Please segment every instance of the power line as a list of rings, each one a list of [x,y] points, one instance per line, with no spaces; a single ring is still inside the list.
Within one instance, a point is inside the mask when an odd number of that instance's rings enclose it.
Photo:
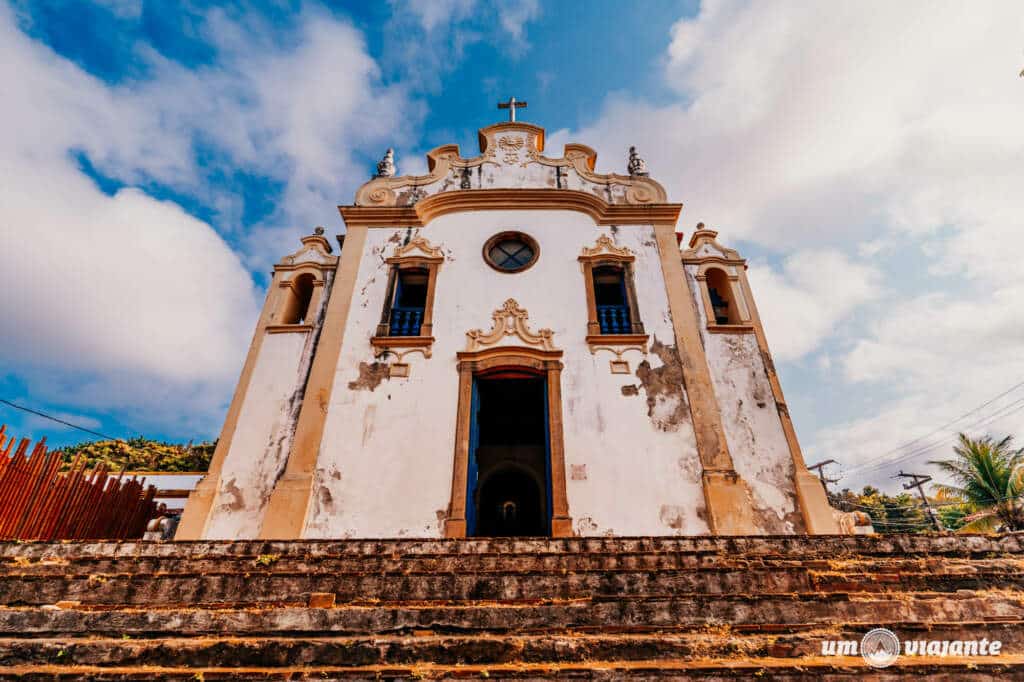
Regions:
[[[918,490],[920,498],[929,518],[934,524],[936,529],[940,532],[944,530],[939,519],[932,508],[923,488],[924,484],[932,480],[931,476],[918,474],[906,473],[901,470],[896,477],[901,478],[910,478],[911,482],[903,484],[903,489],[908,490],[915,488]]]
[[[941,431],[988,406],[1005,396],[1011,393],[1024,385],[1024,380],[1013,386],[969,411],[937,427],[929,432],[886,451],[851,469],[849,473],[863,469],[868,466],[883,459],[888,455],[913,445]]]
[[[877,463],[872,466],[862,465],[854,468],[847,472],[847,475],[856,472],[867,472],[874,471],[897,464],[903,463],[933,451],[940,447],[954,443],[956,439],[956,435],[949,435],[940,440],[912,451],[890,460]],[[1014,414],[1024,409],[1024,397],[1003,407],[991,414],[987,415],[963,428],[966,431],[993,423],[997,420]]]
[[[0,402],[12,408],[33,414],[75,429],[110,440],[122,440],[124,439],[115,438],[93,430],[72,423],[42,412],[34,409],[19,405],[8,400],[0,398]]]

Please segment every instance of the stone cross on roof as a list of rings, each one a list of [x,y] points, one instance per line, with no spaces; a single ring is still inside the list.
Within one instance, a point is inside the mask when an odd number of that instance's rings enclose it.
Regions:
[[[517,101],[515,97],[510,97],[509,102],[499,102],[497,106],[500,109],[509,109],[509,121],[512,122],[516,121],[516,108],[525,108],[529,105],[524,101]]]

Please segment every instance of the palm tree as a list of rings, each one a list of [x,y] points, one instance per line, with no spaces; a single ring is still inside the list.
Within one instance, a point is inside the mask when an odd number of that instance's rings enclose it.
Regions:
[[[1015,531],[1024,529],[1024,449],[1012,449],[1012,436],[1008,436],[997,442],[989,436],[973,439],[961,433],[958,445],[954,446],[955,460],[930,461],[953,479],[954,484],[936,486],[941,494],[962,500],[968,513],[960,530],[967,532],[1002,530]]]

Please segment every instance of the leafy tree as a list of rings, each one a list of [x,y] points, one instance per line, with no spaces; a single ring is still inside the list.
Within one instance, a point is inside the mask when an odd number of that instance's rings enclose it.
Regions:
[[[1024,530],[1024,454],[1024,449],[1012,449],[1012,435],[996,441],[989,436],[973,439],[961,433],[954,449],[955,459],[928,462],[937,466],[954,480],[953,484],[935,486],[940,493],[963,501],[964,516],[959,530],[973,532],[1003,530],[1011,531]]]
[[[59,449],[62,460],[62,468],[68,469],[77,456],[81,455],[86,467],[91,470],[103,462],[112,470],[175,472],[204,472],[208,469],[216,443],[204,443],[193,445],[172,444],[139,437],[124,441],[104,440],[90,441]]]
[[[919,501],[907,493],[903,493],[893,496],[883,493],[873,486],[865,486],[859,494],[847,489],[837,494],[831,495],[831,505],[844,511],[860,511],[868,514],[876,531],[883,534],[902,533],[915,533],[931,531],[933,527]]]

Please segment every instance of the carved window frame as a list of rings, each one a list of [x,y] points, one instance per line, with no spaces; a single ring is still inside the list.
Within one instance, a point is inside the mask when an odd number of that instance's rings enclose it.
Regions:
[[[385,261],[389,266],[389,272],[385,298],[380,320],[370,344],[385,351],[391,348],[430,348],[435,340],[432,333],[432,324],[437,276],[444,257],[441,249],[433,246],[424,237],[417,237],[406,244],[397,248],[394,254]],[[428,277],[423,316],[418,336],[390,336],[391,313],[395,303],[398,280],[402,270],[427,270]]]
[[[482,250],[483,259],[494,270],[503,274],[516,274],[521,273],[533,267],[539,259],[540,253],[540,247],[537,241],[528,234],[514,230],[508,230],[496,234],[489,238],[485,243]],[[532,255],[529,261],[518,267],[509,269],[503,268],[493,261],[490,255],[490,251],[495,245],[504,240],[517,240],[527,245],[532,250]]]
[[[634,267],[635,256],[628,248],[616,246],[608,235],[600,235],[594,247],[585,247],[578,258],[584,278],[588,316],[586,340],[593,353],[600,347],[617,346],[638,346],[645,352],[648,339],[639,312],[635,287]],[[610,266],[622,271],[623,280],[630,319],[631,333],[623,334],[602,334],[598,317],[594,281],[594,270],[604,266]]]
[[[695,276],[705,311],[706,327],[710,333],[754,333],[754,328],[748,303],[749,298],[744,290],[742,279],[736,271],[736,267],[744,267],[721,259],[716,259],[710,262],[702,262]],[[710,294],[707,273],[711,270],[717,270],[722,272],[729,287],[728,295],[731,303],[736,306],[739,322],[723,324],[717,322]]]

